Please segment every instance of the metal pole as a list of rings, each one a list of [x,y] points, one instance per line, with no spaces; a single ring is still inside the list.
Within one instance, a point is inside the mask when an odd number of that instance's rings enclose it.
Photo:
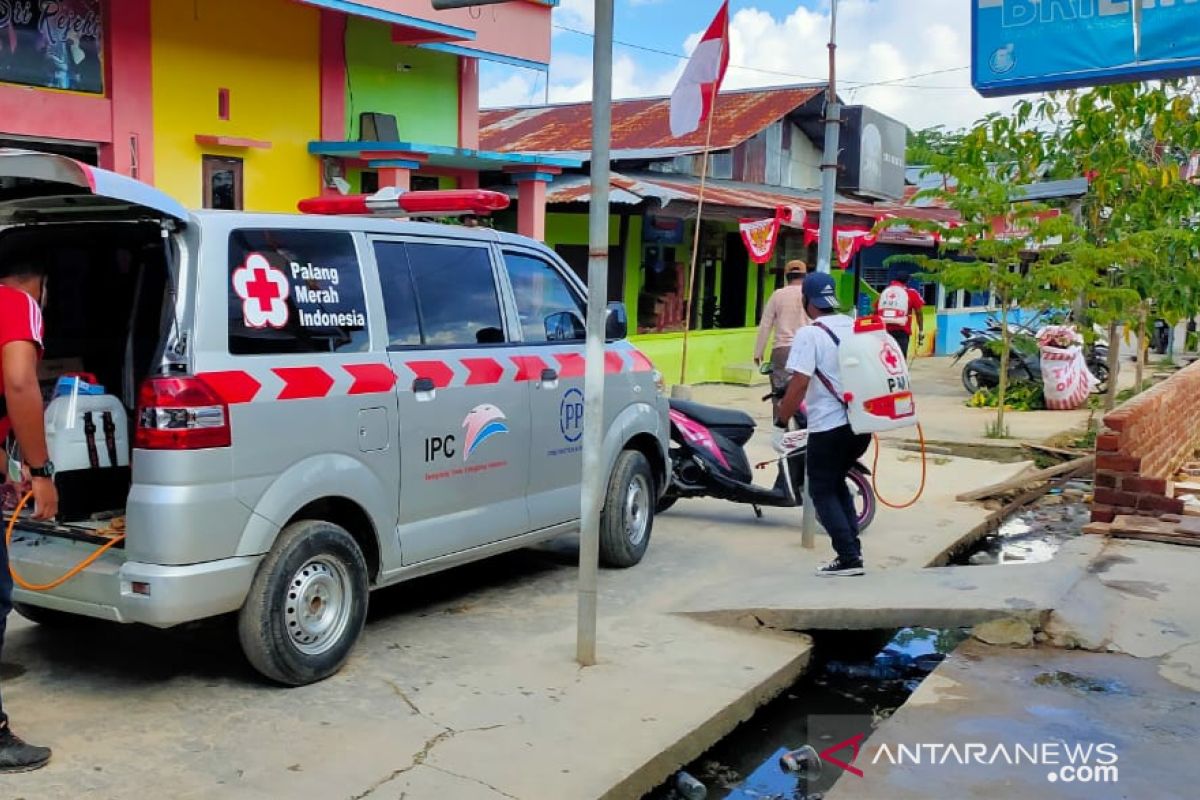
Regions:
[[[605,480],[602,464],[604,380],[604,353],[608,267],[613,22],[613,0],[596,0],[593,73],[591,183],[586,356],[584,397],[583,465],[581,499],[582,507],[578,599],[577,660],[581,666],[596,665],[597,599],[600,512]]]
[[[819,224],[818,260],[817,267],[819,272],[830,273],[835,213],[835,197],[839,150],[840,120],[840,107],[836,93],[836,32],[837,0],[832,0],[830,38],[828,46],[829,60],[829,80],[826,97],[826,116],[824,157],[822,167],[822,201]],[[810,549],[815,548],[817,521],[809,489],[809,483],[805,479],[802,515],[802,547]]]

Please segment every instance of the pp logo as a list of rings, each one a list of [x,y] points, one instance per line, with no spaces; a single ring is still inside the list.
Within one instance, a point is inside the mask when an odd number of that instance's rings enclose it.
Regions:
[[[233,272],[232,281],[234,292],[243,302],[243,318],[245,326],[252,329],[273,328],[283,328],[288,322],[290,313],[287,301],[290,291],[290,284],[284,272],[272,266],[262,254],[254,253],[248,256],[244,265]]]
[[[578,389],[570,389],[564,395],[560,405],[560,430],[565,440],[569,443],[579,442],[583,433],[583,422],[584,406],[583,393]]]

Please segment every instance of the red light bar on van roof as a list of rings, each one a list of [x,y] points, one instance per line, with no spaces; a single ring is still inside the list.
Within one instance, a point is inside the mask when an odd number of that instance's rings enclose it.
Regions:
[[[323,196],[301,200],[298,205],[299,211],[306,214],[331,215],[356,215],[377,214],[390,216],[423,215],[454,216],[466,214],[485,215],[507,208],[511,200],[503,193],[476,189],[427,191],[404,191],[391,187],[386,187],[373,194]]]

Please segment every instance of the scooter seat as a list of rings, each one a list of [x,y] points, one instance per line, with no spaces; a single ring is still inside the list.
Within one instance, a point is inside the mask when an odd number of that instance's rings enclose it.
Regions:
[[[744,412],[708,406],[693,402],[673,399],[669,401],[670,408],[681,413],[707,427],[720,429],[739,428],[754,429],[756,424],[753,418]]]

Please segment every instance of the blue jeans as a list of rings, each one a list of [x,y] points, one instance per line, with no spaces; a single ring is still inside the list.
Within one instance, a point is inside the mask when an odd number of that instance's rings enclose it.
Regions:
[[[0,538],[0,653],[2,653],[6,627],[7,619],[12,609],[13,580],[9,568],[7,546]],[[8,723],[8,716],[3,712],[2,701],[0,701],[0,729],[6,728]]]
[[[806,458],[809,490],[818,519],[830,536],[839,560],[848,563],[861,562],[862,556],[856,510],[846,481],[851,467],[866,452],[871,440],[870,435],[856,435],[848,424],[832,430],[809,435]]]

